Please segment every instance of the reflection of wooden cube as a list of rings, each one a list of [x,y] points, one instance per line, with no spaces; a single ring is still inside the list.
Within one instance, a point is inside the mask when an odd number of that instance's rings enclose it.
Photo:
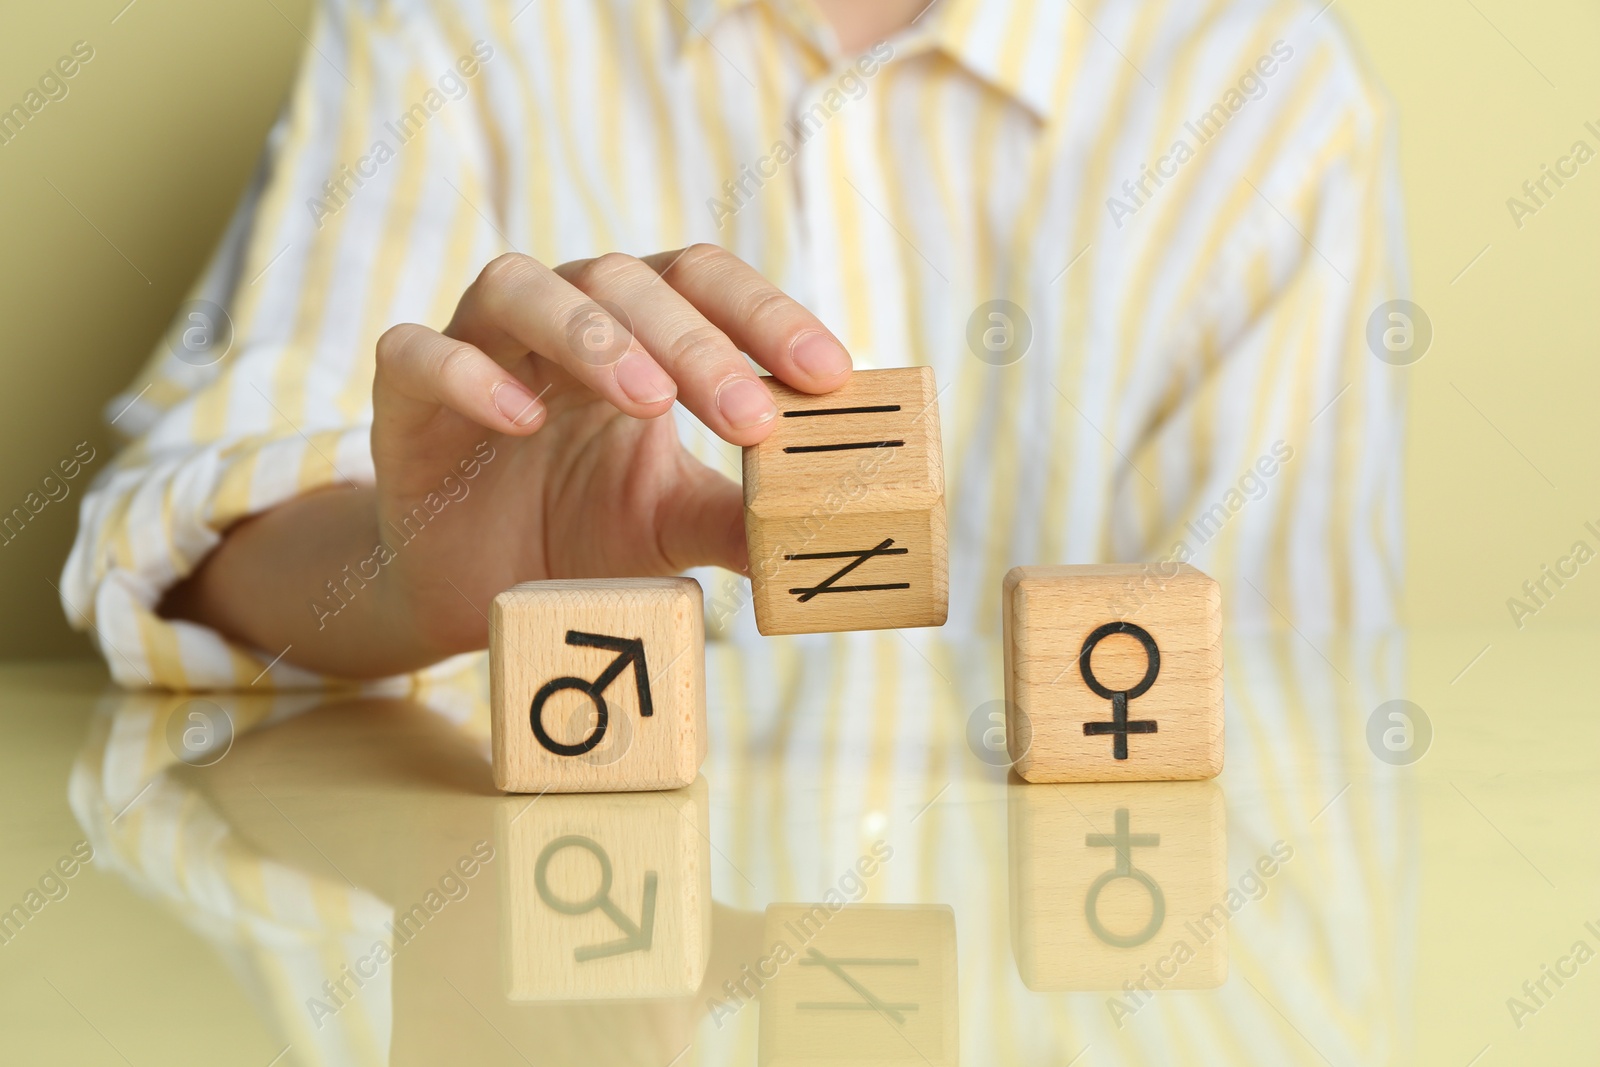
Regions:
[[[493,602],[490,629],[491,705],[495,785],[512,792],[582,792],[681,788],[694,780],[705,754],[703,597],[698,583],[688,578],[564,580],[523,583],[498,595]]]
[[[703,777],[687,789],[648,795],[632,794],[539,797],[522,806],[509,801],[499,810],[497,832],[502,861],[502,921],[507,997],[512,1000],[572,1000],[662,998],[695,994],[708,963],[711,912],[707,794]]]
[[[1006,575],[1003,606],[1008,750],[1018,773],[1029,782],[1077,782],[1212,778],[1221,771],[1223,759],[1224,704],[1220,593],[1216,582],[1187,564],[1018,567]]]
[[[954,1065],[958,1056],[957,956],[953,910],[945,905],[851,905],[833,913],[826,904],[775,904],[768,908],[764,941],[770,946],[784,945],[791,958],[771,965],[777,971],[760,992],[759,1067],[802,1067],[909,1064]]]
[[[1008,789],[1012,947],[1023,982],[1034,991],[1122,990],[1124,981],[1145,982],[1150,990],[1215,988],[1227,975],[1228,901],[1226,819],[1221,790],[1212,782],[1111,783],[1065,785],[1046,790],[1015,782]]]
[[[936,390],[931,368],[856,371],[844,387],[827,395],[806,395],[766,378],[781,414],[766,441],[744,449],[744,491],[746,531],[757,626],[764,635],[943,625],[948,607],[948,555],[942,454]]]

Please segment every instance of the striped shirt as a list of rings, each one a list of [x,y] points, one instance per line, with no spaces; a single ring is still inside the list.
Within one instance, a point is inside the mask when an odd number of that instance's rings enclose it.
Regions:
[[[940,385],[950,536],[950,627],[955,635],[998,633],[1000,579],[1013,564],[1188,559],[1222,581],[1231,627],[1290,622],[1303,630],[1392,624],[1400,595],[1401,376],[1367,350],[1367,317],[1405,285],[1390,113],[1331,14],[1285,0],[1074,4],[1053,0],[938,0],[909,27],[852,58],[805,0],[324,0],[292,98],[272,136],[263,168],[193,296],[228,309],[232,344],[197,357],[170,338],[108,411],[133,439],[87,496],[61,589],[71,619],[93,629],[119,682],[182,686],[318,684],[315,676],[201,627],[155,616],[162,592],[196,567],[231,523],[325,484],[373,479],[369,440],[375,338],[398,321],[443,325],[481,266],[511,248],[552,264],[613,250],[645,253],[705,240],[728,247],[820,316],[866,368],[929,364]],[[707,462],[738,478],[737,452],[680,412],[684,440]],[[712,600],[748,606],[738,578],[720,574],[707,583]],[[746,607],[724,629],[754,633]]]

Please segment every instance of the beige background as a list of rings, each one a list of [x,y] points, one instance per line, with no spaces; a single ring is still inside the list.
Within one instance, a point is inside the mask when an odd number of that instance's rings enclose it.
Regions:
[[[1507,0],[1338,0],[1326,15],[1352,26],[1398,106],[1416,299],[1432,318],[1436,337],[1429,355],[1406,372],[1413,380],[1408,468],[1408,616],[1414,623],[1479,624],[1516,639],[1506,600],[1568,549],[1600,515],[1600,473],[1591,433],[1600,366],[1600,159],[1590,163],[1518,231],[1504,202],[1581,137],[1600,150],[1584,121],[1600,122],[1600,75],[1591,52],[1600,35],[1600,9],[1578,0],[1520,4]],[[88,40],[96,55],[14,141],[0,147],[0,314],[9,342],[5,388],[0,391],[0,511],[9,511],[81,440],[108,452],[100,411],[151,350],[202,264],[252,166],[303,49],[310,0],[258,0],[228,5],[189,0],[97,0],[92,4],[29,4],[9,14],[0,41],[0,106],[10,107],[74,41]],[[53,587],[70,543],[85,475],[64,502],[48,506],[0,556],[0,656],[60,655],[88,650],[87,642],[68,631]],[[1525,627],[1600,619],[1600,565],[1583,569]]]

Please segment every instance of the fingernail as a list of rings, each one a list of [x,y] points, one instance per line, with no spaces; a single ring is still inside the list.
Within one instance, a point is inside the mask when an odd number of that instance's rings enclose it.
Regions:
[[[519,384],[503,381],[495,384],[491,391],[491,395],[496,408],[501,414],[515,425],[520,427],[529,425],[538,418],[542,410],[536,398],[526,389]]]
[[[619,386],[629,399],[641,405],[654,405],[675,396],[675,384],[655,362],[637,349],[630,349],[616,365],[616,378]]]
[[[731,426],[737,429],[746,429],[766,423],[775,417],[777,410],[770,393],[761,383],[751,378],[734,377],[725,381],[717,390],[716,401],[718,409]]]
[[[851,369],[851,360],[845,350],[835,341],[822,332],[810,331],[797,338],[792,347],[792,357],[796,366],[807,375],[817,379],[831,379]]]

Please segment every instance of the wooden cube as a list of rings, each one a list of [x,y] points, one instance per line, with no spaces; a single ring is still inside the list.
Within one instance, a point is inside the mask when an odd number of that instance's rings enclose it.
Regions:
[[[1008,752],[1018,773],[1029,782],[1080,782],[1210,778],[1219,773],[1223,763],[1224,700],[1220,592],[1215,581],[1187,564],[1018,567],[1005,578],[1003,611]]]
[[[1124,989],[1124,982],[1143,983],[1149,990],[1218,988],[1227,977],[1228,923],[1233,905],[1228,896],[1226,815],[1221,791],[1214,782],[1084,783],[1040,790],[1017,782],[1008,789],[1011,932],[1014,955],[1022,982],[1036,992]]]
[[[688,578],[559,580],[519,584],[494,598],[490,619],[491,717],[494,780],[498,788],[512,792],[584,792],[674,789],[691,784],[706,753],[703,598],[698,582]]]
[[[761,633],[770,635],[943,625],[948,611],[948,546],[937,392],[932,371],[926,367],[855,372],[845,387],[825,395],[804,394],[766,378],[781,413],[769,438],[743,452],[745,519],[756,622]]]
[[[505,801],[497,813],[497,838],[501,860],[501,946],[506,998],[512,1001],[642,999],[693,996],[701,985],[709,958],[711,938],[710,838],[706,782],[699,777],[686,789],[649,795],[550,796]]]
[[[772,973],[760,991],[758,1067],[836,1067],[901,1064],[952,1067],[959,1058],[956,936],[953,911],[948,905],[850,905],[836,911],[827,904],[774,904],[768,908],[765,939],[774,954],[757,962],[756,979]]]

